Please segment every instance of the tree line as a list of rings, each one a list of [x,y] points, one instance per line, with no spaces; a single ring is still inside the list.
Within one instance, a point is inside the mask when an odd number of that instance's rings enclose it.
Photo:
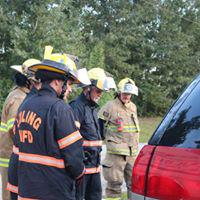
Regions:
[[[21,64],[25,60],[29,58],[36,58],[42,60],[45,45],[49,45],[53,46],[56,52],[65,52],[79,56],[80,65],[89,69],[93,67],[100,67],[112,74],[117,82],[122,78],[129,77],[133,79],[139,88],[139,97],[134,97],[133,101],[138,105],[138,111],[140,116],[152,116],[163,115],[171,104],[177,97],[183,89],[193,78],[199,71],[200,63],[200,0],[194,0],[117,0],[113,1],[107,0],[46,0],[42,1],[38,0],[0,0],[0,72],[1,76],[0,83],[0,110],[2,109],[2,105],[13,83],[12,79],[13,71],[8,67],[15,64]],[[101,104],[113,97],[111,93],[104,95]]]

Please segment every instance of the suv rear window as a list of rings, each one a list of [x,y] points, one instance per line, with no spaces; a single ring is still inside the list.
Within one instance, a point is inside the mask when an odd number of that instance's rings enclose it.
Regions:
[[[186,90],[180,97],[166,116],[162,123],[161,123],[159,127],[152,138],[149,142],[149,144],[157,143],[157,145],[168,146],[178,147],[183,148],[200,148],[200,89],[199,76]]]

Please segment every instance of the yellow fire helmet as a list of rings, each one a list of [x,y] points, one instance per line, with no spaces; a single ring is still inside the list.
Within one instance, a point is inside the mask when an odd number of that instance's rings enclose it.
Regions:
[[[30,71],[30,67],[34,65],[42,63],[41,62],[41,61],[36,59],[30,58],[32,59],[28,59],[21,65],[12,65],[11,68],[18,72],[20,72],[20,73],[25,75],[26,76],[34,76],[34,74]]]
[[[138,88],[135,84],[135,83],[132,79],[128,78],[125,78],[121,80],[118,85],[118,91],[121,93],[133,94],[137,96],[138,96]]]
[[[104,82],[106,78],[106,76],[105,71],[101,68],[93,68],[88,71],[89,78],[91,82],[91,86],[92,85],[96,87],[101,90],[105,90],[104,86]]]
[[[75,82],[78,83],[88,84],[89,78],[86,73],[82,75],[85,78],[81,77],[80,79],[80,74],[78,77],[78,72],[77,67],[75,63],[67,54],[63,53],[56,53],[52,54],[53,48],[54,47],[48,46],[45,47],[44,60],[39,64],[33,65],[31,68],[32,71],[44,70],[57,73],[65,76],[69,76],[74,79]]]

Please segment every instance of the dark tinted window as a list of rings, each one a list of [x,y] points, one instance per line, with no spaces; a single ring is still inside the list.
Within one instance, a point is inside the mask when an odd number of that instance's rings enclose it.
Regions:
[[[152,137],[149,141],[149,144],[154,145],[158,145],[163,135],[166,131],[167,129],[169,132],[169,123],[171,128],[172,122],[173,121],[174,121],[177,116],[177,114],[181,111],[178,111],[180,107],[182,107],[181,108],[185,106],[185,104],[182,106],[183,103],[190,94],[192,90],[196,87],[200,80],[200,75],[193,80],[192,82],[180,96],[174,104],[166,115],[161,123],[155,132]],[[197,90],[199,86],[195,89],[196,90]],[[190,101],[192,100],[187,100],[187,102]],[[191,95],[193,95],[192,93]]]
[[[187,148],[200,148],[200,83],[198,83],[196,87],[195,87],[187,98],[183,103],[174,116],[170,122],[169,125],[160,141],[159,145],[169,146],[173,146]]]

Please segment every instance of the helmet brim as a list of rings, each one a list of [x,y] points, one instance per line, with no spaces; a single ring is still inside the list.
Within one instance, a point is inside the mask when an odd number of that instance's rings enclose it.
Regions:
[[[11,66],[10,67],[10,68],[15,70],[16,71],[21,73],[22,74],[23,74],[22,65],[13,65]]]
[[[43,61],[39,64],[34,65],[29,68],[30,70],[35,72],[39,70],[45,70],[55,72],[62,74],[67,74],[69,70],[68,70],[67,66],[61,63],[60,63],[53,61],[49,60],[45,60]]]

